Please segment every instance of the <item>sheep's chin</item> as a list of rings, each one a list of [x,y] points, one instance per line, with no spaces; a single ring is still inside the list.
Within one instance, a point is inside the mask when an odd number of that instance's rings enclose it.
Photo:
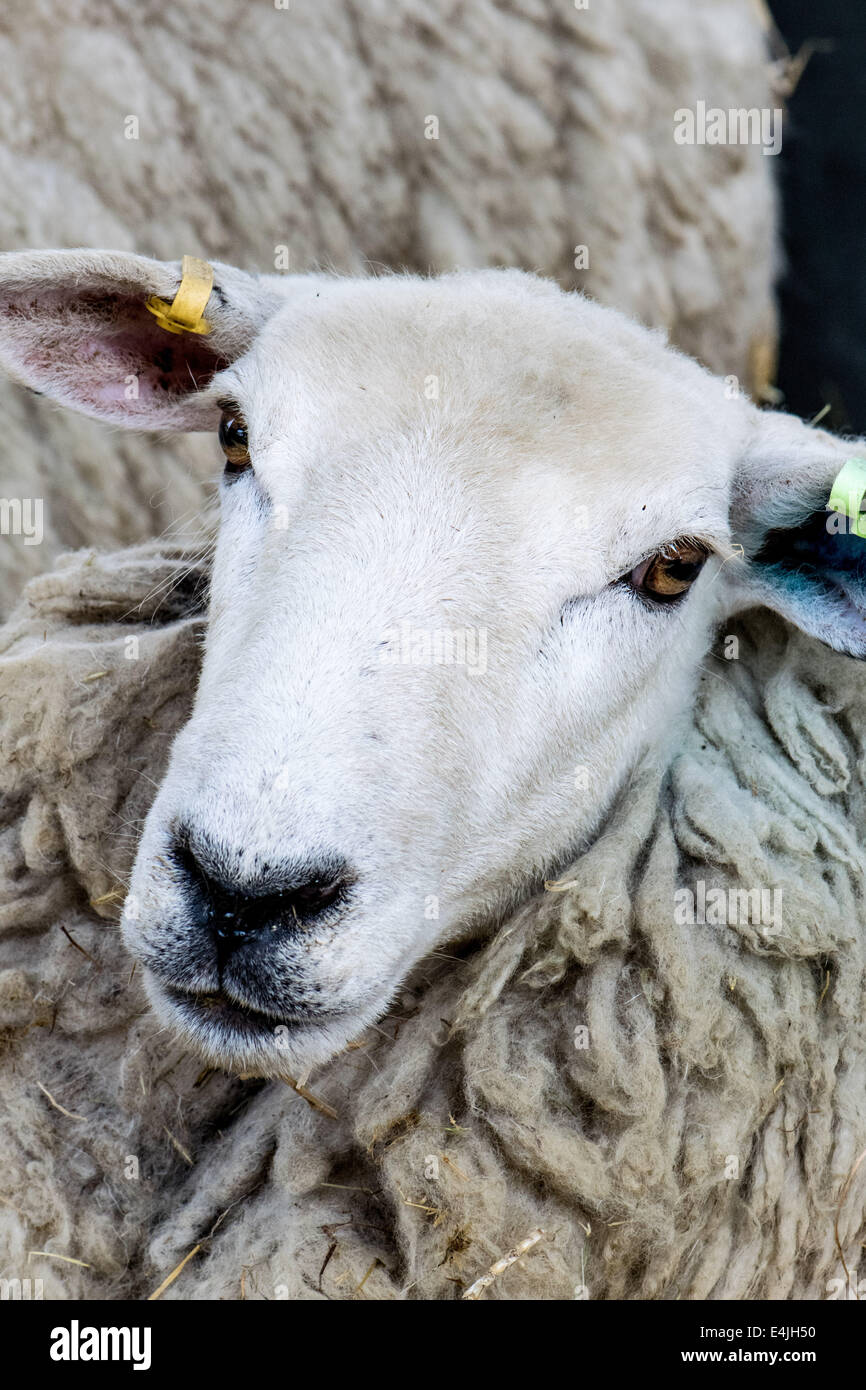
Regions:
[[[277,1021],[253,1010],[229,1007],[207,1008],[191,996],[166,987],[149,969],[146,973],[146,989],[150,1003],[160,1022],[185,1041],[209,1065],[227,1071],[265,1078],[294,1077],[299,1073],[326,1062],[342,1051],[382,1012],[387,1002],[386,997],[363,1006],[330,1011],[313,1020]]]

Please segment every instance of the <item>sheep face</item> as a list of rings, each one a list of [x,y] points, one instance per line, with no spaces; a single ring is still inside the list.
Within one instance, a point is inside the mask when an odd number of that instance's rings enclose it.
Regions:
[[[273,317],[250,352],[214,381],[228,453],[203,673],[192,719],[179,738],[141,845],[125,925],[126,942],[148,967],[154,1004],[214,1061],[254,1071],[296,1070],[339,1049],[384,1012],[413,964],[478,921],[494,919],[589,840],[641,752],[664,738],[686,700],[707,641],[721,559],[728,549],[728,487],[744,417],[715,381],[614,316],[525,277],[486,275],[436,283],[401,280],[327,284],[303,306],[292,303]]]
[[[123,922],[126,944],[144,964],[155,1008],[215,1063],[264,1074],[291,1074],[340,1050],[387,1009],[401,983],[426,955],[495,920],[589,843],[641,757],[665,759],[718,618],[760,601],[843,651],[865,654],[863,542],[829,534],[821,510],[848,446],[785,417],[760,415],[739,393],[613,312],[518,272],[476,272],[430,280],[249,277],[222,266],[208,308],[212,337],[172,340],[141,306],[145,291],[171,298],[178,270],[136,257],[74,252],[0,257],[0,359],[24,382],[109,421],[149,427],[220,430],[226,458],[201,687],[145,826]]]

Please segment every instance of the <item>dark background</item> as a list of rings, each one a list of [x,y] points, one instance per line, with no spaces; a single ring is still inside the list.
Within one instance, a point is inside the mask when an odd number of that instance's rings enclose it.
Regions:
[[[779,377],[785,408],[807,418],[830,406],[820,424],[839,432],[866,433],[866,0],[769,0],[774,20],[792,55],[811,39],[819,46],[810,59],[791,98],[783,127],[783,149],[778,157],[783,203],[783,224],[786,260],[780,287],[782,330]]]

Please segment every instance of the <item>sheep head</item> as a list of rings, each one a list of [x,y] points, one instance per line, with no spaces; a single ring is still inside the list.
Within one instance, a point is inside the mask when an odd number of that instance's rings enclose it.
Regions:
[[[494,921],[590,842],[641,758],[665,759],[715,629],[739,609],[762,603],[844,652],[866,653],[865,544],[825,512],[831,484],[853,447],[782,415],[759,412],[743,395],[614,312],[519,271],[465,272],[438,279],[250,276],[218,265],[207,315],[212,333],[168,335],[144,305],[150,295],[172,300],[180,268],[128,255],[69,251],[0,256],[0,360],[19,381],[117,425],[218,431],[226,458],[203,669],[195,704],[144,828],[124,919],[125,942],[145,966],[154,1007],[216,1064],[281,1075],[328,1058],[382,1013],[413,965],[475,924]]]

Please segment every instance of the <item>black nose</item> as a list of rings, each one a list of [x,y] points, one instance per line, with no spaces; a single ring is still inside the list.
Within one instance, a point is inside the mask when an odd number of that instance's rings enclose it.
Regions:
[[[171,854],[175,869],[182,874],[191,905],[200,912],[201,924],[215,934],[220,954],[227,955],[253,940],[262,943],[284,932],[297,931],[314,922],[329,908],[336,906],[347,894],[352,881],[344,862],[333,860],[317,863],[265,865],[256,881],[232,879],[226,868],[230,855],[220,853],[216,847],[198,841],[194,844],[186,833],[178,833]]]

